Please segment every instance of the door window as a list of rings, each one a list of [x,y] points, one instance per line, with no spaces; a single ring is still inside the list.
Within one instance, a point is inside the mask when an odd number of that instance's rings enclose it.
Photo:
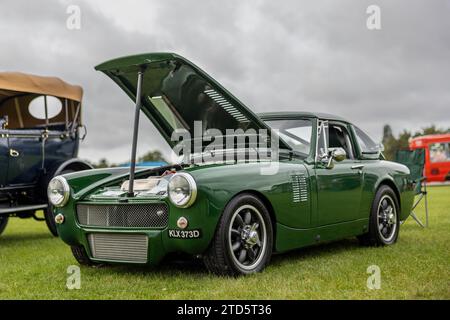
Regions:
[[[346,125],[338,123],[333,123],[326,121],[319,121],[318,130],[317,154],[319,158],[325,154],[327,154],[330,149],[341,148],[345,150],[347,159],[354,159],[355,155],[354,148],[351,137],[348,130]]]
[[[328,147],[332,149],[333,148],[341,148],[345,150],[347,159],[354,159],[354,150],[351,138],[348,130],[345,125],[341,124],[330,123],[328,131],[329,131]]]

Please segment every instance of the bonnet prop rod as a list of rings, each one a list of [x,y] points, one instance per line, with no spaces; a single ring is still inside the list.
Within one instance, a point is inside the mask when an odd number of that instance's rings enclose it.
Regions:
[[[136,99],[135,112],[133,132],[132,149],[131,153],[130,170],[129,185],[128,196],[133,198],[134,194],[134,184],[135,172],[136,162],[137,142],[138,136],[139,120],[141,105],[142,87],[143,75],[144,71],[141,67],[138,72],[137,86]]]

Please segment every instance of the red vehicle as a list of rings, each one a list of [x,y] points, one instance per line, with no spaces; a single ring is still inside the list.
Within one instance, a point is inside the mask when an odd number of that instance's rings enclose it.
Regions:
[[[410,142],[410,148],[414,149],[425,148],[425,174],[428,182],[439,182],[450,181],[450,133],[448,134],[443,134],[429,135],[413,138]]]

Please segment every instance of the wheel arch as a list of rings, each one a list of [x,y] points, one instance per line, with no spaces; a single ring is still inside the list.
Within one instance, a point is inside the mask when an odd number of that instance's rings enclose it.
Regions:
[[[38,197],[42,200],[43,199],[47,202],[47,188],[48,184],[53,177],[59,175],[65,170],[70,169],[76,171],[86,170],[89,169],[93,169],[92,165],[87,162],[77,158],[73,158],[61,163],[59,163],[46,171],[46,174],[42,175],[37,185],[39,189],[38,193]]]
[[[79,171],[84,170],[93,169],[93,166],[87,162],[80,159],[74,158],[61,163],[56,169],[53,175],[58,175],[65,170],[70,169],[70,170]]]
[[[382,178],[375,187],[374,198],[380,187],[384,185],[390,187],[394,192],[396,196],[399,207],[399,212],[401,212],[401,208],[402,208],[400,191],[399,191],[397,186],[393,180],[388,178]]]
[[[249,194],[254,196],[260,200],[268,210],[270,219],[271,219],[273,235],[273,245],[276,250],[276,239],[277,232],[276,228],[277,224],[275,223],[277,222],[276,218],[275,211],[269,199],[261,192],[257,190],[249,189],[247,190],[243,190],[235,194],[227,203],[227,204],[233,199],[243,194]]]

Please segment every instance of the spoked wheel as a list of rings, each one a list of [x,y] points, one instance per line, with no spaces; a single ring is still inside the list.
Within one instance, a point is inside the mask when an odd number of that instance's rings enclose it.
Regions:
[[[273,233],[271,220],[268,211],[260,199],[250,194],[242,194],[231,200],[225,209],[219,223],[213,240],[209,248],[204,257],[204,261],[207,268],[212,272],[219,275],[237,275],[254,273],[263,270],[270,260],[272,252]]]
[[[266,226],[263,218],[258,209],[250,205],[245,205],[238,208],[233,214],[229,228],[229,233],[228,240],[234,262],[241,268],[247,270],[253,269],[263,257],[264,250],[267,245],[267,235]]]
[[[388,195],[384,195],[381,199],[378,208],[378,229],[380,236],[386,242],[391,242],[393,238],[396,234],[397,224],[397,212],[395,204],[393,199]]]
[[[389,186],[383,185],[378,189],[373,202],[369,222],[369,230],[367,233],[360,236],[358,238],[362,244],[372,246],[389,245],[395,243],[398,237],[400,224],[399,223],[399,207],[397,198],[395,193]]]
[[[0,234],[2,234],[6,227],[9,219],[10,218],[6,215],[0,215]]]

